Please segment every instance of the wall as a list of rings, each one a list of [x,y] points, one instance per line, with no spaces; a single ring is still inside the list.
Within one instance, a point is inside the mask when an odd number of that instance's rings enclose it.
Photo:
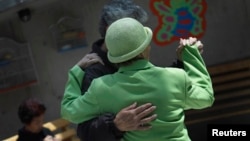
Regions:
[[[249,5],[250,7],[250,2],[246,0],[239,1],[227,0],[222,0],[218,1],[214,0],[207,0],[207,5],[206,20],[207,28],[204,35],[201,40],[204,44],[204,52],[203,56],[205,61],[207,65],[211,65],[225,62],[231,60],[238,59],[246,57],[249,57],[250,52],[249,49],[248,34],[250,29],[249,24],[250,20],[249,13],[250,15]],[[178,43],[176,42],[164,48],[159,47],[155,47],[152,51],[152,59],[155,63],[163,66],[168,65],[174,56],[173,53]],[[154,28],[156,24],[156,20],[154,15],[151,15],[150,25]]]
[[[24,23],[20,21],[15,13],[20,7],[16,8],[4,13],[0,13],[0,24],[9,21],[17,39],[21,41],[25,41],[29,42],[33,56],[39,80],[38,84],[29,87],[17,89],[12,91],[0,94],[0,140],[17,133],[17,129],[22,126],[17,117],[17,108],[21,101],[28,97],[37,97],[43,101],[47,106],[45,121],[48,121],[60,117],[60,101],[62,97],[65,83],[67,80],[67,72],[82,56],[90,50],[91,43],[99,37],[97,29],[98,19],[101,7],[107,1],[103,0],[98,1],[76,0],[69,1],[65,0],[54,0],[44,4],[34,2],[31,6],[33,11],[31,22]],[[249,17],[250,13],[250,2],[246,0],[237,1],[233,0],[209,0],[206,14],[207,28],[205,35],[201,39],[205,46],[203,56],[207,66],[233,60],[248,57],[250,56],[249,43],[248,41],[250,29],[249,25],[250,21]],[[87,37],[88,47],[78,49],[63,53],[59,53],[54,49],[55,44],[48,27],[57,21],[60,16],[83,17]],[[169,66],[175,57],[175,52],[178,42],[174,42],[167,47],[159,47],[152,43],[151,61],[155,64],[161,66]],[[157,18],[150,12],[148,4],[149,0],[136,0],[134,1],[149,11],[150,19],[147,25],[153,28],[157,25]],[[9,35],[4,31],[0,26],[0,36]]]
[[[64,89],[64,86],[67,80],[67,72],[83,55],[89,52],[90,47],[82,48],[62,53],[58,53],[55,47],[55,42],[49,29],[49,25],[56,23],[59,18],[63,16],[69,16],[77,18],[82,17],[85,21],[84,26],[86,30],[87,40],[90,46],[93,41],[97,38],[98,32],[96,27],[98,22],[98,15],[100,11],[98,11],[103,4],[103,2],[88,2],[88,6],[82,1],[78,0],[68,1],[67,0],[61,1],[55,1],[53,2],[48,2],[48,4],[38,5],[31,3],[32,17],[30,21],[25,23],[21,22],[15,12],[16,11],[21,8],[13,9],[2,14],[0,18],[2,23],[8,21],[11,25],[14,31],[15,39],[24,42],[29,42],[35,65],[37,72],[38,80],[38,84],[29,87],[21,88],[15,90],[0,94],[0,126],[1,124],[0,133],[0,140],[17,133],[17,129],[22,126],[17,116],[17,109],[21,101],[29,97],[37,97],[45,103],[47,107],[45,121],[53,120],[60,117],[60,101],[62,97]],[[4,29],[2,35],[6,35],[13,36],[13,34],[6,34]],[[95,18],[91,16],[96,15]]]

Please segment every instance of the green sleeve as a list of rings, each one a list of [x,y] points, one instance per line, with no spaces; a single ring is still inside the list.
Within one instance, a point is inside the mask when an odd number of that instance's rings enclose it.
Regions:
[[[90,95],[88,90],[83,96],[81,90],[82,80],[84,76],[85,73],[83,72],[79,66],[75,66],[69,71],[68,76],[68,80],[65,87],[64,95],[61,102],[61,114],[62,118],[64,118],[74,123],[80,123],[89,119],[96,116],[94,116],[92,111],[94,111],[98,112],[99,108],[98,108],[96,99],[95,95],[91,94]]]
[[[196,46],[186,46],[183,51],[182,57],[183,59],[184,64],[184,68],[186,72],[185,76],[185,81],[186,86],[185,87],[186,91],[185,104],[185,109],[200,109],[208,107],[212,105],[214,101],[214,99],[212,83],[210,76],[206,68],[206,66]]]

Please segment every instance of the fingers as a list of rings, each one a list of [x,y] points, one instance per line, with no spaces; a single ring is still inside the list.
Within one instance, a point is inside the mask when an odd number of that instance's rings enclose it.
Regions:
[[[78,65],[83,69],[84,69],[89,66],[95,63],[100,63],[104,65],[104,64],[101,58],[95,53],[91,53],[86,55],[76,64]]]
[[[184,39],[180,38],[180,42],[178,43],[180,43],[176,50],[177,58],[178,60],[182,61],[182,50],[183,50],[185,46],[193,46],[198,48],[198,50],[200,53],[201,55],[203,52],[203,43],[202,45],[201,41],[197,40],[197,38],[193,37],[189,37],[188,39]]]
[[[138,126],[137,130],[148,130],[153,127],[149,125],[145,125],[143,126]]]
[[[86,57],[88,60],[89,58],[90,63],[97,63],[98,62],[104,65],[104,64],[101,58],[95,53],[89,53],[91,54],[87,54]]]
[[[203,46],[203,43],[202,45],[201,41],[198,41],[194,44],[199,47],[200,46],[204,47]]]
[[[180,45],[185,46],[189,46],[193,45],[197,42],[197,38],[191,37],[188,38],[190,39],[182,39],[181,37],[180,41]]]
[[[150,107],[149,107],[145,109],[139,113],[138,114],[138,118],[142,119],[143,118],[152,113],[156,108],[156,106],[152,106]]]
[[[115,124],[118,129],[122,131],[126,131],[141,130],[146,130],[151,128],[148,123],[156,119],[157,115],[155,113],[153,116],[152,112],[156,109],[156,106],[153,106],[151,103],[147,103],[137,107],[136,108],[137,104],[136,102],[131,105],[122,109],[121,111],[117,113],[115,118],[114,121]]]
[[[140,106],[135,109],[135,114],[138,114],[151,107],[153,105],[151,103],[147,103],[145,104],[144,104]]]
[[[201,41],[197,41],[195,44],[197,47],[201,55],[203,52],[203,43],[202,45]]]
[[[199,48],[198,46],[198,49],[200,53],[201,54],[202,54],[204,50],[202,49],[204,48]]]
[[[144,118],[140,121],[140,125],[145,125],[149,123],[157,118],[157,114],[154,114],[154,115]]]
[[[90,53],[86,55],[86,58],[90,59],[99,58],[99,56],[95,53]]]
[[[137,105],[137,103],[135,101],[133,104],[129,106],[124,108],[123,110],[129,110],[134,109]]]
[[[202,49],[203,47],[203,43],[202,45],[201,41],[197,41],[195,44],[198,48]]]
[[[147,126],[147,124],[156,119],[157,115],[155,114],[148,117],[145,116],[147,116],[153,112],[156,108],[156,106],[152,106],[152,104],[150,103],[146,103],[148,104],[145,104],[141,106],[140,106],[136,109],[137,111],[135,112],[139,112],[137,116],[140,121],[136,124],[138,124],[138,130],[146,130],[151,128],[151,126]]]
[[[190,44],[188,45],[193,45],[197,42],[197,38],[191,37],[189,37],[189,42]]]
[[[177,53],[180,53],[180,49],[181,50],[186,46],[190,46],[195,45],[198,49],[200,53],[203,53],[203,45],[200,40],[196,40],[198,39],[194,37],[189,37],[188,39],[184,39],[180,38],[180,44],[177,49],[176,51],[178,56],[179,54]]]
[[[102,62],[103,61],[97,58],[93,58],[95,59],[89,59],[88,64],[88,66],[92,64],[99,63],[103,64],[104,66],[104,63]]]
[[[157,115],[155,114],[151,116],[143,119],[141,120],[139,126],[138,124],[137,130],[147,130],[151,128],[151,127],[153,127],[148,124],[149,123],[157,118]]]

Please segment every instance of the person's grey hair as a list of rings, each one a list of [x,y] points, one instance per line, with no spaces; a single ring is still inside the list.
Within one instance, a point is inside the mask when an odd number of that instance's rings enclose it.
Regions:
[[[99,31],[102,37],[104,38],[106,33],[107,27],[115,21],[122,18],[127,17],[133,18],[137,20],[143,24],[147,22],[148,18],[148,15],[146,11],[142,8],[134,3],[133,2],[132,0],[111,0],[110,2],[105,5],[104,6],[102,10],[102,11],[99,24]]]

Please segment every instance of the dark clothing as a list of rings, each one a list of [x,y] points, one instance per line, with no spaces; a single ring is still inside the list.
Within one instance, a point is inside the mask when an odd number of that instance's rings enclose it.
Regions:
[[[87,91],[93,79],[100,77],[107,74],[112,74],[117,71],[117,69],[114,64],[110,63],[107,57],[107,53],[102,50],[101,49],[102,44],[103,46],[104,40],[105,39],[101,39],[97,41],[92,45],[92,49],[91,53],[97,53],[100,58],[101,58],[105,65],[105,66],[99,63],[94,64],[84,69],[85,73],[84,80],[83,78],[82,84],[85,84],[83,85],[82,86],[82,92],[83,92]]]
[[[114,124],[113,119],[114,121],[115,116],[114,114],[108,113],[95,118],[90,120],[86,122],[79,124],[77,130],[77,134],[81,141],[119,141],[123,136],[123,132],[119,131]]]
[[[81,141],[119,141],[123,136],[124,132],[118,130],[114,124],[113,121],[115,117],[115,114],[108,113],[98,117],[82,123],[78,124],[77,130],[77,134]],[[101,46],[103,45],[104,41],[103,39],[100,39],[93,44],[91,53],[97,53],[99,57],[103,60],[105,66],[99,63],[94,64],[84,69],[85,74],[82,83],[83,84],[81,89],[83,93],[88,90],[89,87],[93,79],[100,77],[107,74],[112,74],[118,70],[115,66],[114,64],[110,63],[107,57],[107,53],[101,50]],[[183,64],[184,63],[176,59],[171,66],[172,67],[184,68]]]
[[[177,59],[175,60],[174,60],[172,65],[169,66],[169,67],[182,68],[183,70],[184,66],[183,62]]]
[[[117,141],[122,138],[123,134],[123,132],[119,131],[116,127],[113,122],[115,115],[113,114],[108,113],[95,118],[90,120],[86,122],[78,124],[77,130],[77,134],[80,139],[86,141]],[[81,89],[83,93],[84,92],[87,91],[93,79],[100,77],[107,74],[111,74],[117,71],[117,69],[114,64],[110,63],[107,57],[107,53],[100,49],[103,44],[105,39],[101,39],[93,43],[91,53],[97,53],[100,58],[101,58],[105,65],[105,66],[99,63],[94,64],[84,69],[85,73],[85,75],[82,84],[83,84]]]
[[[19,129],[18,132],[18,137],[17,141],[43,141],[44,138],[48,135],[54,136],[54,135],[48,128],[44,128],[38,133],[33,133],[29,131],[26,130],[24,126],[23,128]]]

